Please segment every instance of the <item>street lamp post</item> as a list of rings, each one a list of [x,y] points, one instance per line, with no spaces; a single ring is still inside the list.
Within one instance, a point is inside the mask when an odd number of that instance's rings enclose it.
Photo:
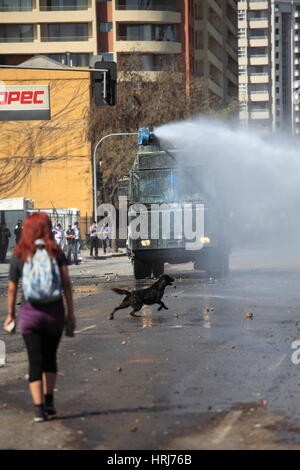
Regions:
[[[93,196],[94,202],[94,219],[97,223],[97,188],[96,167],[96,156],[97,150],[98,148],[105,139],[112,136],[122,136],[137,135],[140,133],[135,132],[133,133],[115,133],[109,134],[101,138],[97,143],[94,148],[93,157],[93,184],[94,198]]]

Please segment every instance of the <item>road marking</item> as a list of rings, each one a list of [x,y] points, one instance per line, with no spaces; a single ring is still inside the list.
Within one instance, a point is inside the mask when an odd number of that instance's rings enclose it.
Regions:
[[[86,327],[80,330],[76,330],[75,333],[77,334],[87,330],[92,329],[97,327],[97,325],[93,325]]]
[[[217,444],[219,444],[226,436],[230,431],[232,428],[234,424],[238,419],[242,413],[242,410],[237,410],[229,412],[223,420],[215,430],[214,432],[214,436],[212,440],[212,443]]]
[[[277,369],[281,364],[284,360],[286,358],[287,354],[284,354],[284,355],[280,357],[280,358],[275,365],[268,368],[269,371],[273,371]]]

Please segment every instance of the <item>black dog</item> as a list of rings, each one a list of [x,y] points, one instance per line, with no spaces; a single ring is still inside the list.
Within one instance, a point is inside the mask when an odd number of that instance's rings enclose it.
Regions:
[[[157,309],[160,310],[163,308],[168,309],[162,301],[161,299],[164,294],[165,287],[172,284],[175,280],[175,279],[167,275],[163,275],[163,276],[149,288],[133,291],[129,291],[121,289],[115,288],[111,289],[115,292],[120,295],[124,295],[126,296],[120,305],[114,309],[109,318],[110,320],[114,320],[114,313],[118,310],[126,308],[130,306],[134,309],[129,314],[136,317],[140,317],[141,316],[134,313],[137,312],[141,309],[144,304],[149,305],[158,304],[161,306]]]

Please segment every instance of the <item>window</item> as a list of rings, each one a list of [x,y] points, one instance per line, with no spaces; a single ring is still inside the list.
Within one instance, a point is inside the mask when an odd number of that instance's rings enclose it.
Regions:
[[[34,30],[32,24],[0,24],[0,42],[32,42],[34,39]]]
[[[116,10],[147,10],[174,11],[178,11],[177,1],[173,0],[116,0]],[[190,10],[193,15],[193,9],[191,4]]]
[[[109,52],[105,53],[101,53],[102,59],[103,61],[107,61],[108,62],[114,61],[114,54]]]
[[[83,54],[77,53],[70,53],[68,58],[68,54],[48,54],[47,56],[52,59],[64,65],[77,66],[89,66],[90,58],[89,54],[81,53]]]
[[[52,24],[45,24],[41,25],[41,41],[88,41],[88,23],[54,23]]]
[[[112,23],[113,22],[103,22],[99,24],[99,31],[102,32],[111,32],[113,28]]]
[[[32,0],[0,0],[0,11],[31,11],[32,9]]]
[[[40,10],[43,11],[62,11],[83,10],[87,10],[88,8],[88,0],[40,0]]]
[[[149,41],[177,41],[177,25],[171,24],[129,24],[119,24],[118,36],[118,40]]]

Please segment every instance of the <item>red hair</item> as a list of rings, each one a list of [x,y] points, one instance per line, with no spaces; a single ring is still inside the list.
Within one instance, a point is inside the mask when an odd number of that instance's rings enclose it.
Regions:
[[[46,249],[50,257],[55,257],[61,250],[59,246],[55,243],[52,231],[52,226],[51,221],[47,214],[42,212],[38,212],[33,214],[26,218],[22,231],[21,237],[19,242],[15,248],[15,253],[22,261],[26,261],[26,260],[34,255],[36,249],[34,243],[38,239],[43,239],[46,244]]]

